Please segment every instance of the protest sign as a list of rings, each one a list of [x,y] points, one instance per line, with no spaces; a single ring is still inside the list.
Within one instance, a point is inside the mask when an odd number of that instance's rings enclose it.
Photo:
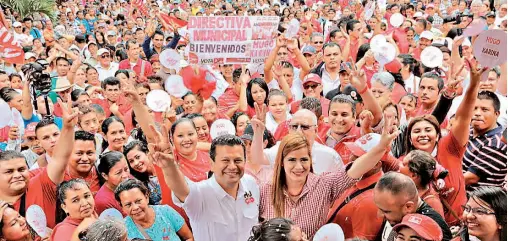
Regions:
[[[372,17],[375,11],[376,3],[375,1],[370,1],[366,4],[365,9],[364,16],[365,20],[370,20]]]
[[[474,43],[473,48],[474,55],[478,61],[483,67],[487,67],[491,68],[502,64],[507,61],[507,52],[506,48],[507,44],[507,37],[506,33],[502,30],[490,30],[484,32],[480,34]]]
[[[486,21],[486,20],[480,18],[473,20],[473,21],[468,27],[463,30],[463,33],[464,37],[470,37],[478,35],[486,29],[488,28]]]
[[[36,205],[32,205],[27,209],[26,216],[26,220],[30,226],[40,237],[44,238],[46,237],[47,225],[46,216],[43,210],[40,206]]]
[[[24,64],[24,52],[20,44],[15,40],[13,35],[9,31],[1,22],[0,25],[0,58],[5,60],[6,62],[11,63],[20,64]]]
[[[198,64],[204,65],[209,64],[232,64],[263,63],[275,45],[274,37],[278,27],[279,21],[279,17],[275,16],[211,16],[209,17],[190,17],[187,27],[188,27],[190,44],[189,45],[189,55],[195,54],[198,60]]]
[[[173,96],[180,98],[184,95],[189,91],[185,86],[183,80],[183,78],[179,75],[170,75],[165,82],[165,90],[170,94]]]
[[[427,46],[421,53],[421,61],[425,66],[430,68],[441,67],[443,63],[443,55],[442,51],[438,48],[433,46]]]
[[[162,51],[159,57],[161,65],[169,69],[173,69],[179,71],[180,69],[180,65],[181,55],[176,50],[172,49],[164,49],[166,50]]]
[[[316,241],[321,241],[340,240],[344,240],[344,234],[342,228],[337,224],[334,223],[330,223],[323,226],[316,232],[314,237],[313,240]]]
[[[296,19],[292,19],[288,25],[284,35],[285,35],[285,37],[289,39],[295,37],[298,33],[300,26],[300,24],[298,20]]]
[[[146,99],[147,106],[153,111],[156,112],[165,112],[171,105],[171,98],[168,93],[163,90],[152,90],[147,94]]]

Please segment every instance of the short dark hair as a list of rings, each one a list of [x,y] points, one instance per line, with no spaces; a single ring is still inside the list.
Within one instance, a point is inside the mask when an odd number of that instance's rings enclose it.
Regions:
[[[494,107],[495,112],[499,112],[500,110],[501,105],[500,101],[498,97],[494,92],[488,91],[482,91],[478,93],[478,97],[476,97],[480,100],[491,100],[493,104],[493,109]]]
[[[433,180],[433,175],[436,168],[436,160],[429,153],[419,150],[412,150],[408,155],[410,158],[408,165],[409,170],[420,178],[420,186],[425,187]]]
[[[35,132],[37,135],[38,130],[42,128],[50,125],[55,125],[56,127],[56,125],[53,119],[45,118],[44,118],[39,122],[38,122],[35,128]]]
[[[132,40],[128,40],[126,43],[126,49],[129,50],[132,44],[138,44],[135,40],[131,39]],[[136,32],[139,30],[144,31],[141,29],[137,29]]]
[[[164,33],[160,30],[156,30],[153,35],[152,38],[152,39],[155,38],[156,35],[159,35],[163,37],[164,39]]]
[[[144,183],[136,179],[128,179],[123,181],[118,185],[114,191],[115,198],[122,206],[121,201],[119,195],[124,191],[126,191],[137,188],[146,196],[148,193],[148,189],[144,184]]]
[[[356,105],[354,100],[348,95],[341,94],[334,96],[330,103],[328,112],[330,112],[330,109],[333,103],[346,103],[350,105],[351,105],[352,112],[355,117],[356,115]]]
[[[116,151],[110,151],[100,156],[100,162],[97,168],[98,173],[100,178],[103,179],[102,173],[103,174],[109,175],[108,174],[112,167],[122,160],[124,157],[123,153]]]
[[[55,63],[58,63],[60,61],[64,61],[68,64],[70,64],[70,62],[67,58],[63,57],[59,56],[61,57],[57,57]]]
[[[105,90],[106,88],[106,86],[113,86],[118,85],[121,89],[121,84],[120,80],[116,77],[107,77],[101,84],[101,88]]]
[[[96,143],[94,134],[90,133],[86,131],[80,130],[79,130],[75,132],[75,141],[81,140],[82,141],[91,141],[95,144],[93,145],[96,146]]]
[[[423,78],[429,78],[433,79],[437,81],[438,89],[440,92],[444,87],[444,82],[442,78],[438,75],[436,73],[430,72],[426,72],[428,73],[424,73],[421,78],[423,81]],[[420,84],[421,86],[421,82],[420,80]]]
[[[115,122],[119,122],[120,123],[125,127],[125,125],[123,121],[119,118],[115,116],[112,116],[105,119],[102,124],[101,129],[104,134],[107,134],[110,125]]]
[[[316,117],[319,119],[322,115],[322,107],[321,102],[316,98],[310,97],[306,97],[301,100],[300,105],[299,103],[300,108],[309,110],[315,113]]]
[[[346,24],[346,30],[349,35],[349,32],[354,30],[354,25],[358,23],[359,23],[361,22],[355,19],[351,19],[353,20],[349,20]]]
[[[242,69],[240,68],[238,68],[234,70],[232,74],[232,79],[233,83],[237,83],[239,79],[242,74]]]
[[[246,158],[246,148],[244,142],[240,139],[241,138],[233,135],[228,134],[217,137],[212,141],[210,151],[210,157],[215,163],[216,151],[217,146],[242,146],[244,159]]]
[[[69,189],[76,188],[74,187],[78,184],[82,184],[88,187],[89,189],[89,186],[85,180],[78,178],[77,179],[73,179],[66,181],[64,181],[58,185],[57,192],[57,197],[59,202],[63,204],[66,197],[66,191]]]
[[[393,195],[403,194],[407,196],[410,201],[418,196],[417,188],[411,178],[400,173],[391,171],[383,175],[376,184],[375,189],[379,191],[385,191],[389,192]]]

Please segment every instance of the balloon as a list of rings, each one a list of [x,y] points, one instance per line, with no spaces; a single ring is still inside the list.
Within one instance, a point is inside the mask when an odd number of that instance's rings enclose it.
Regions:
[[[1,115],[0,116],[0,128],[2,128],[9,125],[10,124],[12,119],[12,115],[7,114],[3,114]],[[10,108],[8,104],[8,103],[4,102],[6,101],[0,100],[0,113],[8,113],[10,112]]]
[[[46,237],[47,227],[46,215],[41,207],[37,205],[32,205],[27,209],[26,216],[26,220],[32,229],[41,237]]]
[[[162,90],[152,90],[147,94],[146,101],[148,107],[152,110],[156,112],[165,112],[171,105],[171,98],[168,93]]]
[[[230,120],[223,119],[219,119],[215,121],[214,121],[210,129],[210,136],[214,139],[220,136],[228,134],[234,135],[236,134],[236,130],[233,124]]]
[[[169,69],[174,69],[178,72],[180,69],[180,64],[181,56],[176,50],[172,49],[167,49],[163,51],[162,51],[159,57],[161,65]]]
[[[314,236],[313,241],[342,241],[345,239],[343,231],[341,227],[337,224],[333,223],[330,223],[323,226],[316,232]]]
[[[183,78],[179,75],[170,75],[165,82],[165,90],[170,94],[173,96],[180,98],[184,96],[189,91],[185,86],[183,80]]]
[[[443,54],[439,48],[432,46],[428,46],[421,52],[421,56],[420,57],[421,61],[425,66],[430,68],[441,67],[443,63]]]
[[[114,208],[110,208],[105,210],[100,214],[99,219],[103,219],[102,220],[110,218],[111,219],[116,219],[120,221],[124,220],[123,219],[123,214],[122,216],[121,212]]]

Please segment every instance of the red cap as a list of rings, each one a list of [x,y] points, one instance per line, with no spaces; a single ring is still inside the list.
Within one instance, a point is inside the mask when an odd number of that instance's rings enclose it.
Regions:
[[[32,122],[26,126],[24,132],[24,136],[28,137],[31,136],[35,136],[35,129],[38,122]]]
[[[318,84],[322,84],[322,80],[321,79],[317,74],[311,73],[307,75],[304,79],[302,83],[302,85],[304,85],[309,82],[313,82]]]
[[[426,240],[435,241],[441,241],[443,237],[442,231],[439,225],[431,218],[427,216],[419,214],[408,214],[404,216],[404,217],[401,223],[398,224],[393,227],[393,230],[398,232],[401,228],[406,227],[413,229],[420,237]]]

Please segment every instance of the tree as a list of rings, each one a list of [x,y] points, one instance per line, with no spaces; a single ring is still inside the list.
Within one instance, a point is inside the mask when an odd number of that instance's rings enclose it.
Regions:
[[[34,13],[44,14],[49,17],[52,21],[56,21],[55,8],[54,8],[56,4],[55,0],[0,0],[0,3],[9,7],[15,12],[19,13],[22,18],[27,17],[33,17]]]

